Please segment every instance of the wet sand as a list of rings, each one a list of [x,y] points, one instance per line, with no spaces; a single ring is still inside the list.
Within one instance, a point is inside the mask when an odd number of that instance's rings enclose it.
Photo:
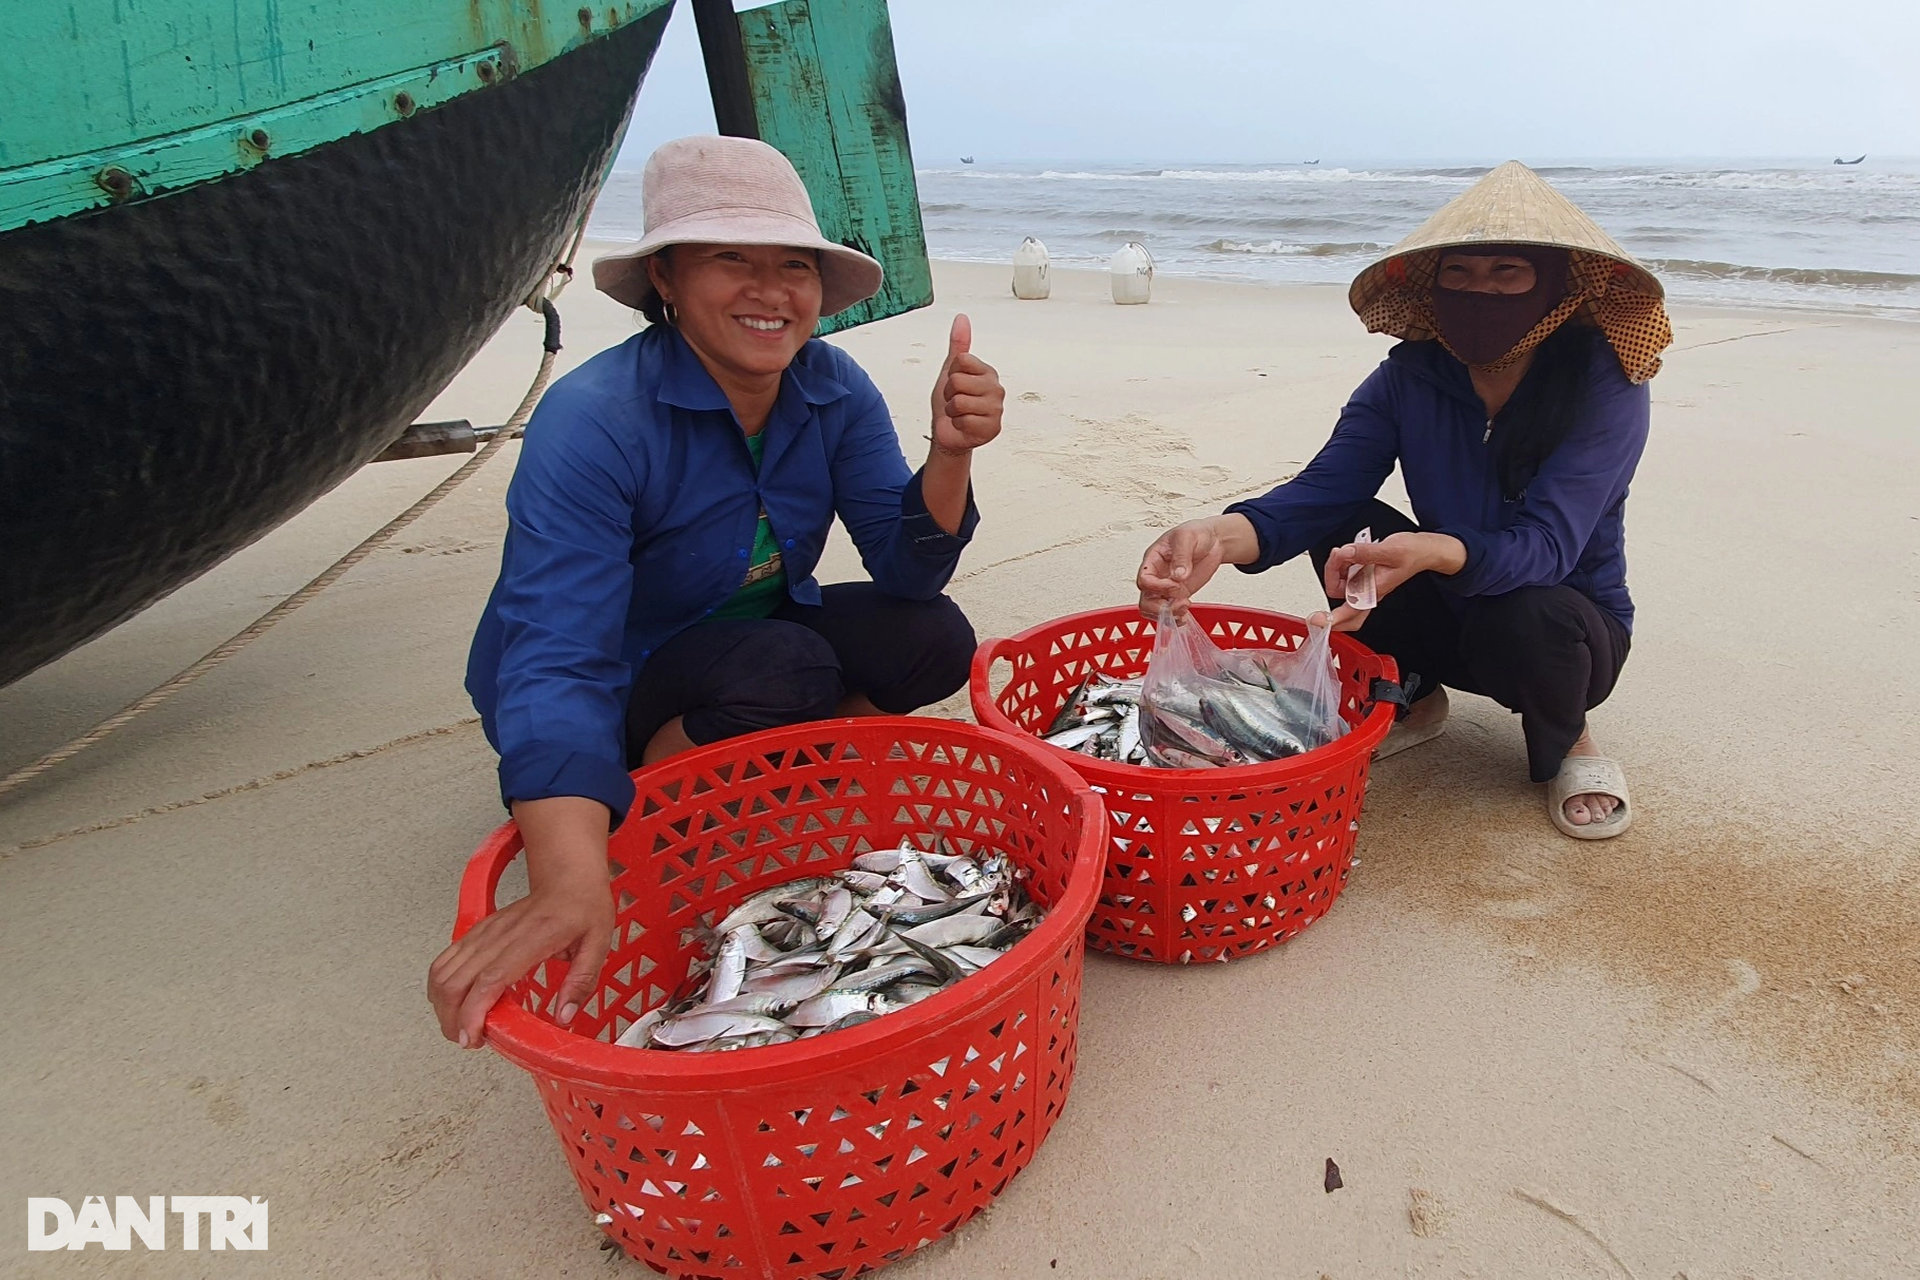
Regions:
[[[1459,695],[1448,735],[1376,767],[1352,886],[1324,920],[1279,952],[1218,969],[1161,969],[1089,957],[1075,1097],[1046,1147],[987,1215],[889,1273],[911,1280],[1007,1277],[1904,1276],[1920,1247],[1920,588],[1920,326],[1824,314],[1682,310],[1629,510],[1631,581],[1640,610],[1632,661],[1594,731],[1627,768],[1640,813],[1629,836],[1594,846],[1560,838],[1527,782],[1517,721],[1489,702]],[[157,712],[0,804],[0,959],[14,999],[0,1051],[0,1203],[35,1195],[243,1194],[271,1197],[272,1251],[245,1260],[193,1253],[28,1255],[18,1231],[0,1246],[0,1274],[205,1275],[214,1262],[300,1276],[648,1274],[635,1263],[608,1266],[530,1085],[511,1065],[442,1043],[423,997],[425,964],[444,942],[463,860],[500,818],[489,752],[460,687],[467,640],[496,568],[512,445],[467,486],[278,629]],[[1059,273],[1051,301],[1015,302],[1004,269],[941,265],[939,305],[843,337],[886,393],[914,457],[951,314],[963,308],[1010,390],[1007,432],[976,467],[984,520],[952,590],[985,636],[1125,599],[1138,553],[1160,527],[1267,487],[1303,465],[1386,343],[1361,332],[1338,290],[1159,280],[1152,306],[1113,308],[1102,276]],[[117,631],[0,693],[0,772],[35,757],[164,679],[296,588],[459,464],[431,459],[371,467],[282,528]],[[521,313],[426,416],[498,420],[516,401],[538,358],[538,320]],[[628,314],[581,286],[564,297],[568,366],[632,332]],[[1224,574],[1207,595],[1301,613],[1314,602],[1309,573],[1294,565],[1258,577]],[[848,577],[858,562],[838,537],[823,572]],[[1346,1186],[1321,1189],[1330,1156]]]

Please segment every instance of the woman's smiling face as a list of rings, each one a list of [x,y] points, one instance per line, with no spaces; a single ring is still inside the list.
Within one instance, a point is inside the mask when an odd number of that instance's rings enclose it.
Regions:
[[[783,372],[817,328],[822,302],[819,256],[816,250],[790,247],[688,243],[673,246],[648,260],[649,276],[663,299],[673,307],[675,326],[703,358],[737,376],[758,378]]]

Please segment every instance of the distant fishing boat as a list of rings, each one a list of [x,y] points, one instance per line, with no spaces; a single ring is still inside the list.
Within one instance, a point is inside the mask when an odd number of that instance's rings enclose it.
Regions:
[[[974,157],[970,156],[962,156],[960,159],[962,164],[966,165],[970,165],[974,164]]]
[[[108,629],[281,523],[385,449],[453,378],[565,254],[616,154],[674,0],[596,0],[590,7],[516,0],[173,0],[165,5],[13,0],[6,35],[16,54],[0,96],[0,547],[0,686]],[[729,0],[693,0],[722,131],[758,134],[788,154],[809,186],[828,234],[882,257],[890,287],[850,323],[926,304],[932,298],[885,0],[773,4],[735,18]]]
[[[1867,155],[1864,154],[1857,158],[1852,160],[1847,160],[1839,158],[1835,158],[1833,163],[1837,165],[1857,165],[1863,162]]]

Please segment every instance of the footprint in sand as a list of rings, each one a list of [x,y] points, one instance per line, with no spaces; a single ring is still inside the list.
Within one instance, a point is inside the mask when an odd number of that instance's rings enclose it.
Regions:
[[[1182,432],[1134,413],[1116,420],[1075,418],[1078,428],[1062,448],[1024,448],[1021,454],[1038,459],[1066,479],[1117,501],[1116,516],[1138,515],[1158,524],[1174,523],[1193,515],[1196,507],[1214,500],[1212,493],[1232,478],[1226,468],[1198,463],[1189,440]]]
[[[1486,914],[1501,919],[1520,921],[1544,920],[1559,915],[1577,904],[1581,895],[1550,865],[1528,865],[1540,861],[1537,855],[1515,855],[1512,861],[1503,860],[1477,869],[1470,874],[1469,881],[1484,895],[1479,908]]]

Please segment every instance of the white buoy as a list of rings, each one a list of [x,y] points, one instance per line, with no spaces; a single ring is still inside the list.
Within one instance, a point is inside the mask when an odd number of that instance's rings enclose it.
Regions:
[[[1144,246],[1136,242],[1129,242],[1113,254],[1110,263],[1110,276],[1113,301],[1120,305],[1143,304],[1149,302],[1154,266],[1152,256]]]
[[[1050,294],[1049,257],[1044,243],[1033,237],[1026,237],[1013,255],[1013,276],[1012,287],[1015,298],[1030,300],[1047,299]]]

